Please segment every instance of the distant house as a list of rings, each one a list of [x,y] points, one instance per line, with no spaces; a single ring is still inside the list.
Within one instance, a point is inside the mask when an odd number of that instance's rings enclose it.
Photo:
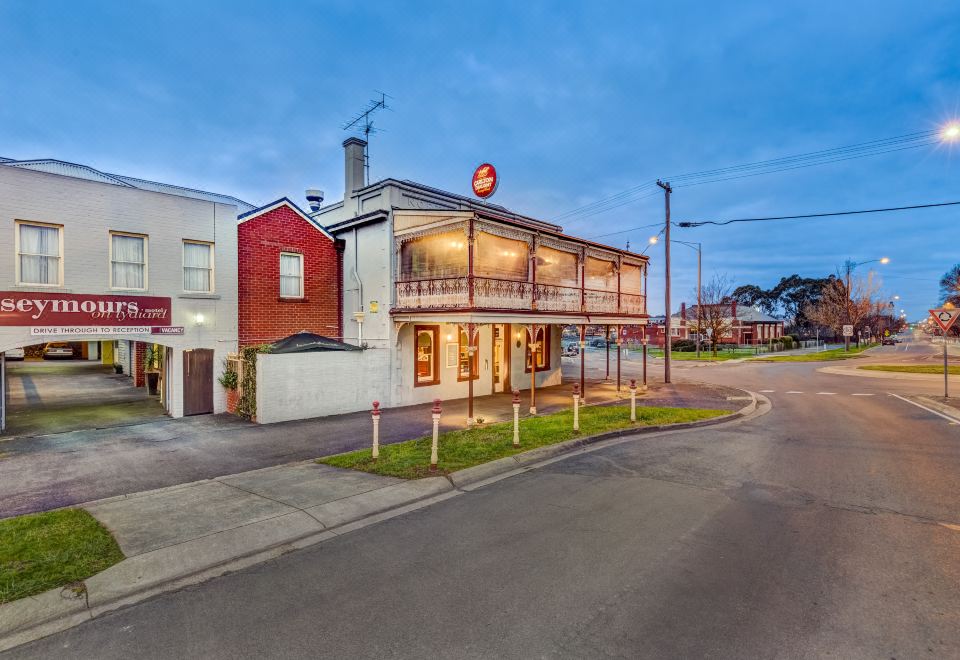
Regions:
[[[760,311],[753,307],[738,305],[735,301],[728,304],[722,304],[724,317],[729,320],[730,326],[726,335],[720,339],[720,343],[734,343],[742,345],[750,345],[763,344],[782,337],[784,333],[784,322]],[[688,326],[692,325],[695,332],[698,317],[697,306],[693,305],[682,312],[685,317],[685,321]],[[706,313],[707,306],[703,306]]]

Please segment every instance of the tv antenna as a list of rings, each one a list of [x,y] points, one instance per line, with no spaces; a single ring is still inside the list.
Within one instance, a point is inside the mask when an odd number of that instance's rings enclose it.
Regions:
[[[366,108],[352,119],[343,125],[343,130],[354,131],[362,135],[366,145],[364,149],[364,163],[365,185],[369,185],[370,162],[369,149],[370,135],[383,131],[383,129],[375,128],[372,117],[376,111],[389,109],[386,99],[393,97],[381,91],[375,90],[380,98],[370,100]]]

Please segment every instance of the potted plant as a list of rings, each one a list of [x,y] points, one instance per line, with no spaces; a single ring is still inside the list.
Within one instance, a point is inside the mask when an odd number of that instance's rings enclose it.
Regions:
[[[114,371],[115,369],[115,374],[119,375],[123,373],[123,366],[120,362],[115,362],[113,365]]]
[[[159,394],[159,380],[162,367],[163,351],[162,347],[151,347],[146,348],[144,368],[149,394],[154,395]]]
[[[218,382],[226,389],[227,408],[228,412],[235,413],[239,397],[238,386],[239,388],[239,374],[231,366],[229,362],[225,360],[223,373],[218,378]]]

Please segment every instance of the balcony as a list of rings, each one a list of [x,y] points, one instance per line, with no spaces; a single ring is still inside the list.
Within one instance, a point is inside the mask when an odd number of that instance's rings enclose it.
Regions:
[[[589,289],[483,277],[473,277],[471,294],[471,277],[463,276],[401,281],[396,283],[396,305],[394,311],[407,312],[429,310],[469,310],[524,311],[534,313],[562,313],[604,315],[642,316],[646,314],[645,297],[641,295]]]

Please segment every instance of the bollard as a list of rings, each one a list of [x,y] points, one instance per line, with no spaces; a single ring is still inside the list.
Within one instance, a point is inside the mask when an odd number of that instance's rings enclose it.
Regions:
[[[432,418],[433,422],[431,451],[430,468],[430,472],[436,472],[438,461],[438,442],[439,424],[441,416],[441,399],[434,399],[432,411]]]
[[[520,447],[519,432],[519,419],[520,397],[520,392],[517,388],[512,391],[513,397],[512,403],[513,409],[513,447]]]
[[[579,384],[573,384],[573,428],[574,432],[579,432],[579,411],[580,391]]]
[[[373,426],[372,457],[374,460],[378,459],[379,453],[379,425],[381,412],[380,409],[380,401],[372,401],[373,408],[371,412]]]
[[[631,379],[629,388],[630,392],[630,422],[636,422],[636,397],[637,387],[635,379]]]

